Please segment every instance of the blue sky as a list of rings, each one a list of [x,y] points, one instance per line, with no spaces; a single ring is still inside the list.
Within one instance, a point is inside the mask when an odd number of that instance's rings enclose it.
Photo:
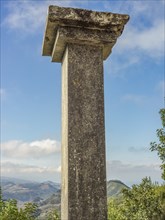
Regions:
[[[133,183],[138,183],[144,176],[151,176],[153,181],[161,181],[161,173],[159,167],[160,161],[156,154],[149,151],[150,142],[156,140],[156,129],[162,127],[158,113],[160,108],[164,107],[164,46],[165,34],[164,18],[165,14],[164,10],[165,2],[161,0],[153,1],[148,0],[126,1],[77,1],[73,0],[67,1],[25,1],[21,0],[7,1],[1,1],[1,88],[0,92],[1,98],[1,162],[2,168],[0,173],[4,176],[8,176],[41,181],[47,180],[60,181],[60,159],[61,155],[60,151],[61,133],[61,65],[56,63],[51,63],[50,57],[41,57],[41,51],[48,5],[53,5],[75,7],[94,10],[128,14],[130,15],[130,20],[126,26],[122,35],[118,40],[112,51],[112,53],[104,63],[105,103],[106,143],[107,161],[107,179],[119,179],[130,185]]]

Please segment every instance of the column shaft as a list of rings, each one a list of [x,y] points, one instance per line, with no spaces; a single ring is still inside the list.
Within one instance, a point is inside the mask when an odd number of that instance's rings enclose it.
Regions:
[[[62,220],[107,220],[107,208],[106,185],[105,144],[104,111],[104,97],[103,74],[103,57],[102,47],[85,45],[72,44],[68,44],[62,62],[62,199],[61,206]]]

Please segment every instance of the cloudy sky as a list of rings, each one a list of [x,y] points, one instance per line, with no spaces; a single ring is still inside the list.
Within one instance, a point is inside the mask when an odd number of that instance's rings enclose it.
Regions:
[[[39,181],[51,180],[56,182],[60,182],[60,172],[61,168],[60,163],[61,153],[60,149],[61,135],[61,65],[59,64],[50,62],[50,57],[41,57],[41,50],[48,5],[68,6],[103,11],[121,13],[130,15],[130,20],[126,26],[124,31],[114,47],[111,55],[104,63],[105,95],[106,146],[107,158],[107,179],[119,179],[129,185],[140,182],[141,178],[147,176],[151,176],[152,180],[161,182],[160,161],[156,154],[149,150],[150,142],[157,140],[156,135],[156,129],[161,127],[161,124],[158,112],[164,105],[164,54],[165,26],[164,22],[165,10],[165,2],[162,0],[136,0],[82,1],[73,0],[65,1],[48,1],[44,0],[40,1],[9,0],[1,1],[1,87],[0,91],[1,103],[1,175]]]

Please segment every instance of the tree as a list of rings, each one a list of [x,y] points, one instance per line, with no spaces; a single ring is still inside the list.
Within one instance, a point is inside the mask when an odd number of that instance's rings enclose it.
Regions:
[[[24,207],[25,208],[22,208],[18,209],[17,205],[17,201],[13,199],[12,200],[4,201],[2,197],[1,188],[0,189],[0,220],[35,220],[37,209],[37,205],[32,203],[26,203]]]
[[[162,177],[165,181],[165,109],[163,109],[165,108],[161,109],[159,113],[160,113],[161,117],[162,124],[162,128],[158,129],[157,129],[156,133],[157,131],[157,135],[159,142],[160,143],[152,142],[151,143],[151,151],[157,151],[157,153],[162,162],[161,168],[162,170]]]
[[[108,219],[111,220],[165,220],[165,187],[151,182],[151,179],[146,177],[147,178],[144,178],[140,184],[133,185],[131,189],[123,189],[122,191],[123,195],[120,199],[116,198],[117,199],[110,199],[108,205]]]
[[[123,213],[124,205],[122,201],[118,202],[118,200],[114,198],[113,199],[109,199],[108,204],[108,220],[127,220],[127,219],[124,215]]]
[[[54,209],[54,210],[48,213],[47,220],[60,220],[59,214],[58,213],[56,209]]]
[[[157,192],[159,187],[158,185],[151,182],[151,179],[146,177],[147,178],[142,179],[142,182],[138,185],[133,185],[131,190],[127,189],[123,189],[124,206],[123,213],[127,218],[129,220],[158,220],[162,218],[160,218],[163,214],[162,203],[161,194]]]

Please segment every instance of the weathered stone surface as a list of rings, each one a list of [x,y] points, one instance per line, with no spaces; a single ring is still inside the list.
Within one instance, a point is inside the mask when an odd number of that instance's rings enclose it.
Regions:
[[[54,42],[58,40],[58,36],[60,31],[58,27],[66,27],[79,28],[77,29],[72,29],[74,33],[79,32],[79,33],[76,37],[77,40],[79,35],[81,36],[80,40],[83,41],[85,34],[81,35],[83,31],[87,33],[87,29],[89,31],[88,36],[91,35],[89,42],[87,37],[85,43],[95,44],[95,39],[103,48],[103,59],[106,59],[110,52],[118,37],[121,35],[125,25],[129,19],[129,16],[127,15],[116,14],[108,12],[99,12],[88,10],[70,8],[66,8],[55,6],[50,6],[49,9],[46,27],[43,45],[43,52],[42,52],[44,56],[53,56],[53,61],[58,62],[62,62],[58,58],[56,61],[54,53],[56,52],[54,46]],[[66,37],[64,37],[64,41],[62,44],[62,46],[66,45],[68,38],[68,33]],[[63,47],[58,47],[58,51],[62,54],[64,53]],[[69,42],[71,42],[71,36],[69,37]],[[101,35],[104,36],[103,42]],[[95,37],[91,38],[93,33]],[[72,43],[75,43],[73,38]],[[69,33],[72,31],[71,30],[67,32]],[[99,37],[99,42],[98,40]],[[62,37],[61,40],[62,41]]]
[[[73,44],[68,44],[65,53],[62,65],[62,146],[62,201],[61,206],[62,220],[107,220],[106,177],[105,152],[104,119],[104,99],[103,76],[103,69],[102,48],[93,46]]]
[[[62,189],[61,210],[62,220],[107,220],[107,205],[106,186],[105,141],[104,114],[104,97],[103,74],[103,60],[107,58],[111,50],[117,39],[121,34],[125,25],[129,19],[129,15],[123,15],[104,12],[97,12],[88,10],[68,8],[63,8],[55,6],[50,6],[48,15],[43,47],[43,55],[48,56],[52,56],[52,62],[62,62]]]
[[[52,61],[55,62],[61,62],[67,44],[72,43],[86,45],[90,45],[99,46],[103,48],[103,58],[104,60],[108,57],[112,47],[115,44],[116,40],[115,36],[106,31],[94,30],[96,29],[92,30],[72,27],[59,27],[57,31],[56,37],[52,54]]]

